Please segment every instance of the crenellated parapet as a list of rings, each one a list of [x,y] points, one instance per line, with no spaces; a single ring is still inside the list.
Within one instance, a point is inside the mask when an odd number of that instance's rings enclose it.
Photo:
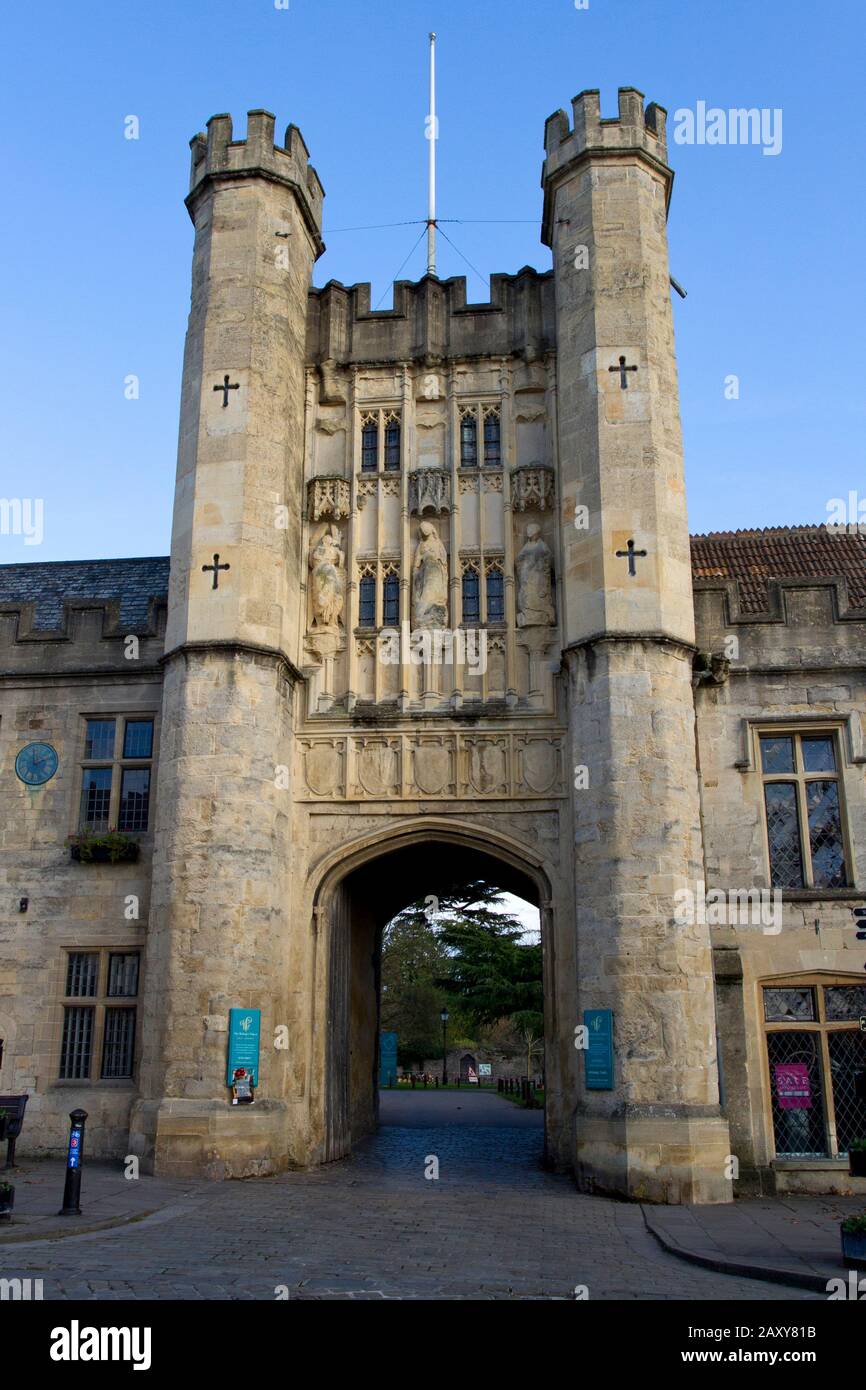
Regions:
[[[552,273],[525,267],[514,275],[492,274],[489,302],[467,302],[465,276],[441,280],[429,275],[417,282],[399,281],[394,283],[392,309],[372,310],[369,282],[346,286],[332,280],[323,288],[310,290],[308,305],[307,356],[311,364],[340,364],[401,361],[435,361],[518,354],[530,361],[541,357],[555,347],[555,315]]]
[[[321,233],[324,191],[315,168],[309,163],[309,152],[299,128],[290,123],[286,129],[282,147],[275,144],[275,115],[258,108],[248,113],[246,140],[233,139],[233,118],[227,114],[214,115],[207,123],[207,134],[197,133],[190,142],[191,153],[190,192],[185,202],[193,219],[198,196],[209,183],[256,177],[270,179],[288,186],[295,191],[304,214],[304,218],[319,254],[324,250]]]
[[[607,159],[641,156],[666,182],[666,197],[670,195],[673,175],[667,164],[666,109],[653,102],[644,107],[644,95],[635,88],[619,88],[618,93],[618,115],[613,118],[602,118],[599,91],[593,88],[582,92],[572,101],[573,123],[570,127],[567,113],[562,108],[550,116],[545,125],[545,161],[542,173],[544,204],[542,223],[542,241],[549,246],[553,244],[554,194],[559,183],[565,176],[571,176],[578,164],[600,157]]]

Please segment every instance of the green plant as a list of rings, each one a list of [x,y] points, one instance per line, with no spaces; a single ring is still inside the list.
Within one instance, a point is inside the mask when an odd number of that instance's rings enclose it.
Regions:
[[[14,1192],[14,1185],[7,1181],[0,1181],[0,1202],[6,1199],[10,1193]]]
[[[859,1138],[851,1141],[848,1147],[850,1152],[866,1152],[866,1138]]]
[[[866,1212],[857,1215],[851,1216],[843,1221],[841,1227],[842,1232],[846,1234],[866,1234]]]
[[[138,851],[137,842],[124,833],[112,830],[98,834],[92,834],[86,831],[69,837],[69,841],[79,861],[83,863],[93,863],[94,859],[101,856],[100,851],[104,851],[110,863],[116,863],[133,857]]]

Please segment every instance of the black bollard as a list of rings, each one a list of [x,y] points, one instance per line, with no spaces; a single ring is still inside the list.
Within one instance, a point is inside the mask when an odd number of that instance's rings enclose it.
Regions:
[[[63,1206],[58,1214],[64,1216],[81,1215],[80,1201],[81,1165],[83,1153],[84,1128],[88,1113],[80,1109],[70,1112],[71,1128],[69,1138],[63,1199]]]

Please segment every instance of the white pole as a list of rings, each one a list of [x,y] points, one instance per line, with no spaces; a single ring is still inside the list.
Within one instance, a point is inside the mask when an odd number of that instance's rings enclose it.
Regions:
[[[427,273],[433,276],[436,272],[436,247],[435,243],[436,213],[435,209],[436,177],[436,141],[438,136],[436,114],[435,85],[435,33],[431,32],[429,36],[430,42],[430,95],[428,125],[429,161],[428,215],[427,224]]]

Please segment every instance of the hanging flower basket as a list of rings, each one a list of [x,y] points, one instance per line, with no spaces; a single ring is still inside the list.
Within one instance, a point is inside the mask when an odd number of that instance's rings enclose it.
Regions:
[[[128,836],[116,831],[109,831],[96,835],[82,833],[68,837],[71,859],[82,864],[95,863],[135,863],[139,857],[139,843]]]

